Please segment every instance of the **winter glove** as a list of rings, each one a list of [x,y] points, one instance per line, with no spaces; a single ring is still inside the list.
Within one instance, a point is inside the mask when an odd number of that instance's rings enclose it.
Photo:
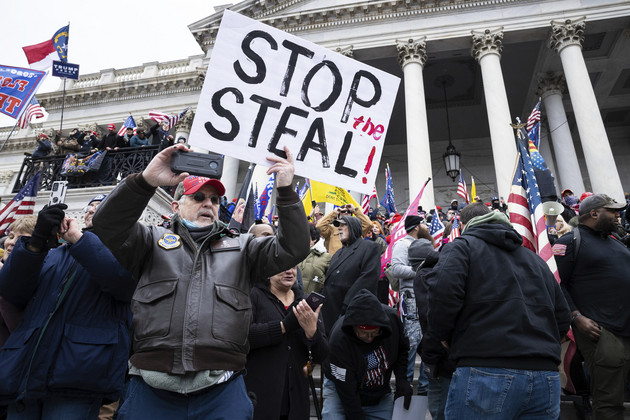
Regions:
[[[288,312],[284,319],[282,321],[283,324],[286,332],[291,332],[296,330],[301,327],[300,326],[296,316],[295,315],[293,311],[293,306],[295,305],[291,305],[289,308]]]
[[[394,400],[402,396],[404,400],[403,404],[405,409],[408,410],[411,403],[411,399],[413,394],[413,389],[409,382],[405,379],[396,381],[396,390],[394,396]]]
[[[43,252],[57,245],[57,233],[62,222],[65,216],[64,210],[67,209],[67,205],[62,203],[49,206],[45,206],[39,213],[35,227],[29,242],[30,246]]]

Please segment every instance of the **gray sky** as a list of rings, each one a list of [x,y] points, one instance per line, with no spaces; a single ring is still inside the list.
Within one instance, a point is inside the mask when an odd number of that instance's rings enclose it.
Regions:
[[[94,73],[103,69],[131,67],[154,61],[162,62],[180,59],[203,53],[186,26],[214,13],[214,6],[228,3],[229,0],[112,0],[107,1],[81,0],[28,0],[12,2],[3,21],[3,35],[0,44],[0,64],[28,68],[28,63],[21,47],[39,43],[51,38],[56,31],[70,22],[68,49],[68,61],[80,65],[80,74]],[[40,89],[40,93],[57,90],[60,86],[60,79],[49,74]],[[0,113],[0,127],[14,126],[15,120]]]

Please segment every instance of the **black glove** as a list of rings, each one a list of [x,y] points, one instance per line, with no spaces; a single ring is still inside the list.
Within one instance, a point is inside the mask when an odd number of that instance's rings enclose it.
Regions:
[[[286,332],[291,332],[296,330],[301,327],[300,326],[298,321],[294,313],[293,312],[293,305],[291,305],[288,310],[288,312],[284,319],[282,321],[283,324]]]
[[[394,400],[402,396],[405,398],[403,404],[405,409],[408,410],[411,403],[411,399],[413,394],[413,389],[409,382],[405,379],[401,380],[396,380],[396,390],[394,396]]]
[[[32,247],[40,250],[41,251],[45,251],[53,247],[58,243],[57,238],[57,233],[61,224],[65,217],[64,209],[67,209],[67,205],[62,203],[62,204],[47,205],[39,212],[36,224],[29,243]]]

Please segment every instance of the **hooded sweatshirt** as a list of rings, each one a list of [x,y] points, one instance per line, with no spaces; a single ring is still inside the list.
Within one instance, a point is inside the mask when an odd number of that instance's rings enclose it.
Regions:
[[[363,288],[356,295],[350,303],[345,314],[335,323],[329,341],[330,357],[322,364],[325,376],[333,382],[344,409],[346,418],[359,420],[366,418],[361,406],[369,406],[378,404],[382,398],[391,392],[390,386],[391,374],[395,373],[397,382],[406,379],[406,369],[409,344],[404,334],[404,329],[396,311],[386,305],[381,304],[375,295]],[[355,336],[354,325],[368,325],[381,327],[381,335],[370,343],[366,343]]]
[[[380,273],[380,248],[375,242],[362,240],[362,227],[361,222],[357,217],[345,216],[341,218],[347,223],[349,232],[349,239],[332,257],[326,275],[326,281],[321,293],[327,298],[321,311],[327,335],[339,316],[344,314],[349,303],[358,291],[365,288],[375,294],[377,290],[377,284]]]
[[[545,262],[533,252],[522,246],[522,238],[511,226],[503,216],[498,214],[481,216],[486,223],[480,223],[474,218],[467,224],[463,234],[444,249],[434,270],[427,275],[428,295],[428,321],[430,334],[439,341],[445,341],[450,344],[451,356],[459,366],[475,366],[538,370],[556,370],[560,360],[560,340],[568,330],[570,323],[569,309],[558,284]]]

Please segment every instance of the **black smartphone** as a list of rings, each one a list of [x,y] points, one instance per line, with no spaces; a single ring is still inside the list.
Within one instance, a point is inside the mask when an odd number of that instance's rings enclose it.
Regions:
[[[322,295],[316,292],[311,292],[305,299],[307,303],[311,308],[314,312],[318,307],[318,306],[324,302],[326,298]]]
[[[192,175],[195,175],[218,179],[221,178],[223,166],[223,156],[214,154],[190,152],[184,152],[177,149],[173,154],[171,160],[171,170],[175,173],[187,172]]]

